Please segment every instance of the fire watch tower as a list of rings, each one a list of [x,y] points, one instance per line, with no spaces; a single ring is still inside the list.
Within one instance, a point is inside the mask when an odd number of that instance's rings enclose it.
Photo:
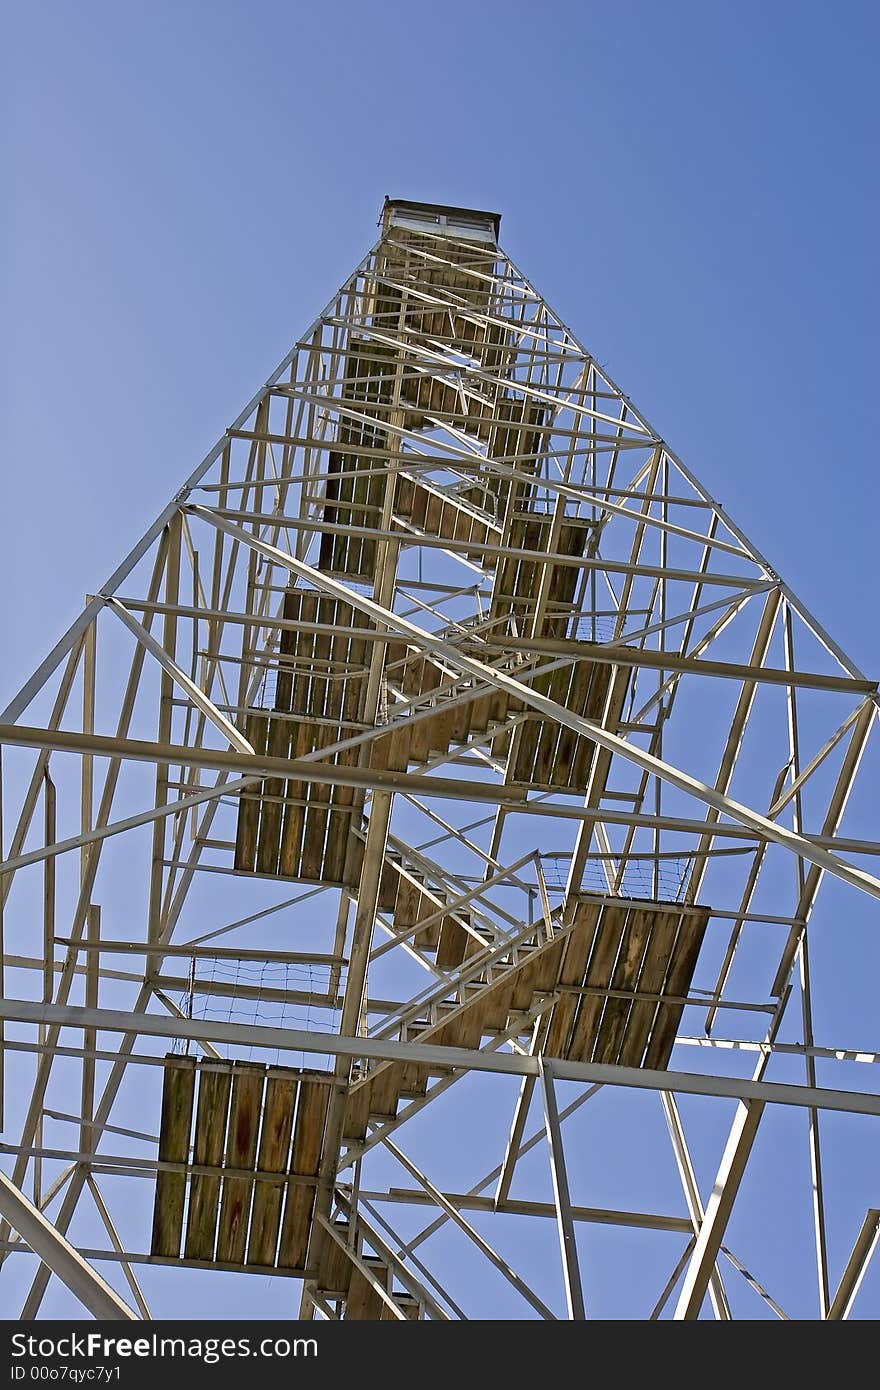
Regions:
[[[880,1185],[864,1193],[840,1155],[876,1142],[878,1056],[849,1035],[847,997],[876,971],[877,854],[868,762],[877,756],[877,684],[859,671],[503,251],[495,213],[386,199],[379,240],[2,713],[2,1065],[7,1176],[0,1178],[0,1288],[22,1285],[24,1317],[35,1317],[53,1274],[97,1317],[144,1317],[168,1266],[285,1279],[291,1317],[398,1319],[871,1315],[865,1277],[880,1229]]]

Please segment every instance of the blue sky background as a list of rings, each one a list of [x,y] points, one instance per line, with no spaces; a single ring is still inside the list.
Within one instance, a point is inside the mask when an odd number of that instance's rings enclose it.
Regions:
[[[500,210],[504,248],[858,663],[877,674],[876,551],[878,488],[874,446],[877,297],[876,65],[880,12],[874,4],[761,3],[519,3],[233,3],[44,3],[6,10],[4,237],[3,507],[0,511],[0,634],[10,658],[0,672],[0,696],[8,696],[42,656],[372,243],[384,194]]]

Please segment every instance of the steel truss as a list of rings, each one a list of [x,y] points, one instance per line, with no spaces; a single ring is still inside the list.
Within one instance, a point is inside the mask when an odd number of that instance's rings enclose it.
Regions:
[[[877,684],[861,673],[498,246],[495,216],[388,201],[379,240],[0,716],[3,787],[0,1050],[9,1177],[0,1179],[0,1282],[29,1279],[21,1312],[36,1317],[53,1272],[96,1317],[144,1317],[163,1265],[288,1276],[302,1317],[592,1317],[786,1316],[789,1290],[760,1283],[762,1224],[748,1210],[774,1181],[800,1190],[816,1268],[813,1316],[849,1317],[878,1240],[878,1196],[849,1212],[826,1175],[821,1130],[835,1113],[877,1120],[876,1040],[828,1037],[829,1003],[809,956],[828,936],[816,900],[826,875],[837,881],[832,928],[851,978],[869,969],[864,930],[880,888],[864,793],[876,752]],[[649,1234],[634,1281],[624,1253],[597,1259],[592,1242],[598,1227]],[[761,1147],[770,1113],[804,1118],[774,1170]],[[537,1218],[558,1247],[518,1246],[515,1225]],[[648,1175],[663,1169],[673,1187],[657,1212]],[[618,1182],[613,1154],[632,1155]],[[791,1221],[792,1260],[805,1248]]]

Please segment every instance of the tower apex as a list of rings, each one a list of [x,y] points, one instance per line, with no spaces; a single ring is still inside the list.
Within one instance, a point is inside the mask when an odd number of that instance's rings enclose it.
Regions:
[[[383,232],[387,232],[393,226],[402,226],[409,230],[430,231],[443,235],[492,243],[497,243],[501,217],[499,213],[488,211],[390,198],[386,196],[381,219]]]

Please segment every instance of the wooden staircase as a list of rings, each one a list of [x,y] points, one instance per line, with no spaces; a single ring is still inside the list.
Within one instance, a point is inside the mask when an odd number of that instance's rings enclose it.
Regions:
[[[478,1047],[484,1036],[510,1031],[542,995],[551,998],[545,1055],[572,1060],[666,1068],[709,916],[708,909],[660,902],[636,904],[585,896],[574,900],[567,923],[531,924],[506,939],[465,956],[451,980],[441,982],[370,1034],[375,1037],[470,1049]],[[395,1118],[402,1099],[425,1096],[432,1069],[422,1063],[386,1061],[368,1065],[349,1090],[343,1136],[350,1145],[363,1144],[371,1124]]]

